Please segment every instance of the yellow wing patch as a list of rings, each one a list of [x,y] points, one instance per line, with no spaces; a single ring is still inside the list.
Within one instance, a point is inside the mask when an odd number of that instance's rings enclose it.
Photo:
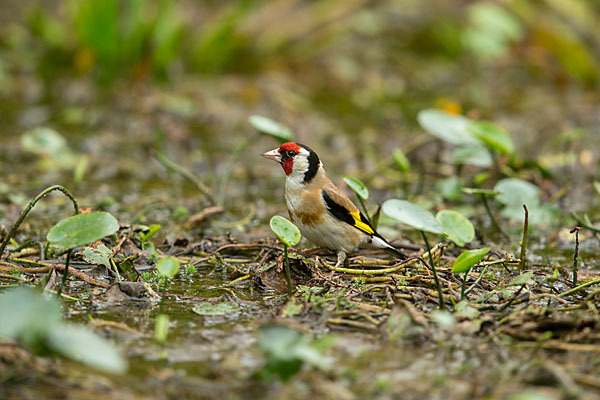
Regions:
[[[370,234],[374,234],[374,230],[367,224],[361,221],[360,214],[361,213],[357,210],[358,211],[351,211],[350,214],[353,217],[354,221],[354,226],[362,231],[367,233]]]

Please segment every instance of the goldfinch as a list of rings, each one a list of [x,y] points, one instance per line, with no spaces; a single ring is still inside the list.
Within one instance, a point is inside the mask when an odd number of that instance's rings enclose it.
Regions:
[[[353,203],[339,188],[335,186],[327,176],[318,155],[307,146],[297,143],[289,142],[260,156],[280,163],[286,175],[285,192],[285,198],[290,218],[306,239],[317,246],[337,251],[337,260],[336,267],[342,265],[346,258],[346,254],[363,244],[371,244],[405,260],[406,255],[395,248],[376,232],[369,222]]]

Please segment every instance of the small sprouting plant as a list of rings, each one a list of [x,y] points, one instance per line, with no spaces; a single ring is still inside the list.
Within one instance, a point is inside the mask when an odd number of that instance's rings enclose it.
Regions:
[[[119,227],[118,221],[110,214],[106,212],[90,212],[92,213],[78,214],[62,220],[50,229],[47,235],[47,241],[52,247],[61,249],[68,250],[62,282],[59,291],[59,295],[64,287],[68,274],[71,253],[74,248],[90,244],[106,236],[111,235],[118,231]],[[115,266],[115,271],[119,279],[118,271]]]
[[[184,265],[182,273],[183,275],[189,278],[191,276],[197,273],[197,268],[195,265],[191,264],[188,264]]]
[[[160,313],[157,317],[155,323],[155,338],[157,342],[162,343],[166,341],[168,333],[168,329],[169,319],[168,315],[162,312],[166,289],[167,284],[177,273],[179,271],[180,263],[175,257],[167,257],[160,259],[157,265],[157,270],[160,276],[161,285],[162,289],[161,292]]]
[[[466,283],[469,272],[471,268],[479,262],[486,256],[490,249],[491,248],[483,248],[481,249],[469,250],[462,253],[457,257],[452,267],[452,273],[464,273],[463,281],[461,291],[461,300],[464,299]]]
[[[365,277],[361,276],[357,277],[352,280],[352,287],[355,289],[359,289],[363,287],[366,283],[367,282]]]
[[[294,246],[300,241],[301,235],[297,227],[291,222],[285,218],[280,216],[273,216],[270,221],[270,226],[273,231],[279,238],[282,242],[284,246],[284,261],[288,292],[291,296],[292,289],[291,280],[291,276],[288,257],[288,246]]]
[[[152,271],[144,271],[141,275],[142,280],[146,281],[146,282],[151,284],[155,284],[161,287],[163,282],[166,279],[156,270]]]
[[[161,225],[157,224],[153,224],[146,227],[139,233],[137,237],[140,241],[141,249],[150,253],[155,258],[157,257],[157,253],[154,244],[149,240],[161,229]]]
[[[425,232],[441,235],[444,233],[442,225],[432,214],[420,207],[407,201],[395,199],[385,201],[381,209],[385,214],[394,219],[419,231],[421,234],[426,245],[431,266],[439,297],[440,309],[444,309],[445,307],[441,285],[437,273],[432,253]]]
[[[402,223],[420,231],[427,248],[428,256],[436,285],[440,302],[440,310],[445,308],[441,286],[438,278],[435,264],[430,245],[427,238],[426,233],[431,233],[444,236],[453,242],[458,246],[463,246],[474,239],[475,233],[474,228],[470,221],[458,212],[451,210],[442,210],[435,217],[428,211],[416,205],[404,200],[391,199],[386,201],[382,207],[382,211],[390,217]]]

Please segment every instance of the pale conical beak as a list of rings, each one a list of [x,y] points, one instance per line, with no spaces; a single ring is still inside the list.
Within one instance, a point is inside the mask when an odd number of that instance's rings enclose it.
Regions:
[[[265,153],[261,154],[261,158],[262,157],[269,159],[270,159],[279,163],[281,163],[281,156],[277,147],[276,149],[274,149]]]

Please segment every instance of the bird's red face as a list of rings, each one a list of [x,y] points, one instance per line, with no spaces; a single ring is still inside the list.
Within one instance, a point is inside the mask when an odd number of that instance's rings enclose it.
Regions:
[[[272,150],[261,155],[262,157],[270,159],[280,163],[283,167],[284,171],[288,176],[292,173],[294,164],[294,157],[301,152],[301,147],[297,144],[293,142],[289,142],[283,144],[278,148]]]

